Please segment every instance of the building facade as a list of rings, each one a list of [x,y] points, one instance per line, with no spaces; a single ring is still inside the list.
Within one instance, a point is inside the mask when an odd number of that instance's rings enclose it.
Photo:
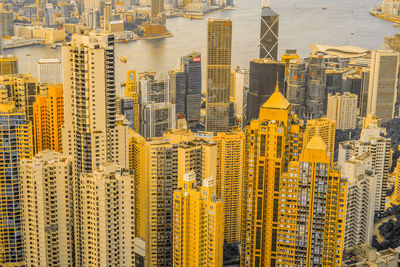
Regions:
[[[49,85],[47,95],[36,96],[36,101],[33,105],[33,121],[35,141],[35,153],[44,150],[52,150],[58,152],[62,152],[62,128],[64,124],[64,106],[63,89],[62,85]]]
[[[1,136],[0,153],[2,164],[0,170],[0,183],[3,185],[0,190],[2,196],[6,196],[0,202],[0,208],[2,211],[0,215],[0,244],[1,248],[0,255],[0,265],[5,266],[25,266],[25,261],[23,247],[22,222],[22,217],[20,183],[20,160],[32,158],[33,152],[32,127],[30,122],[25,119],[25,113],[14,108],[13,104],[5,104],[0,104],[0,138]]]
[[[27,266],[74,266],[73,231],[73,187],[72,163],[70,159],[58,153],[50,151],[45,151],[38,153],[33,159],[26,159],[21,161],[21,203],[23,216],[23,220],[25,257]]]
[[[56,58],[52,59],[41,59],[37,62],[38,74],[38,79],[39,83],[60,84],[63,82],[62,77],[62,64],[60,60]]]
[[[336,121],[336,125],[337,129],[345,130],[352,129],[356,128],[357,105],[358,99],[357,95],[347,92],[340,96],[340,92],[335,95],[328,94],[327,114],[327,118]]]
[[[216,182],[214,176],[203,180],[203,184],[200,188],[197,185],[195,172],[184,174],[183,183],[183,187],[174,191],[173,202],[174,202],[173,209],[173,235],[174,239],[173,256],[173,266],[222,266],[223,260],[224,213],[223,202],[216,197]]]
[[[223,132],[228,131],[229,127],[230,90],[231,56],[232,52],[232,21],[224,19],[211,19],[208,21],[207,36],[207,84],[206,121],[206,131],[213,132]]]

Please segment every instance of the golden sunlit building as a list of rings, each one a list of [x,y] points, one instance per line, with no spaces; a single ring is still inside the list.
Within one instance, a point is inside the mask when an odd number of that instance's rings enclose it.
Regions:
[[[208,21],[207,36],[207,81],[206,126],[206,130],[210,132],[224,132],[229,130],[229,116],[230,94],[231,72],[232,35],[232,21],[227,19],[211,19]]]
[[[25,120],[25,112],[15,109],[13,103],[2,103],[0,106],[0,141],[0,193],[1,197],[0,202],[0,266],[26,266],[24,257],[23,246],[22,226],[21,221],[22,217],[20,199],[20,160],[31,158],[33,153],[32,128],[31,123]]]
[[[172,237],[173,213],[173,193],[183,182],[183,174],[193,171],[196,175],[196,181],[199,186],[206,177],[216,177],[217,151],[216,144],[201,139],[189,130],[172,130],[165,133],[163,137],[146,139],[135,133],[131,132],[129,150],[130,168],[134,170],[135,176],[135,199],[136,211],[135,216],[136,236],[142,238],[145,242],[146,266],[172,266]]]
[[[33,105],[33,119],[35,138],[35,153],[44,150],[52,150],[58,152],[62,152],[62,128],[64,124],[64,109],[63,90],[62,85],[49,85],[47,95],[40,96],[36,96],[36,101]]]
[[[234,132],[219,133],[214,138],[218,148],[217,171],[217,198],[223,200],[224,204],[224,242],[229,243],[240,243],[240,237],[241,205],[241,193],[243,173],[244,143],[245,135],[240,131],[232,131]]]
[[[289,161],[298,161],[303,144],[303,136],[304,130],[296,116],[291,112],[292,106],[279,91],[278,86],[268,101],[261,106],[259,120],[253,120],[246,129],[245,151],[243,187],[241,231],[241,266],[277,266],[278,252],[277,248],[278,236],[278,213],[282,196],[280,194],[280,178],[282,173],[288,170]]]
[[[222,266],[223,261],[224,219],[224,214],[223,202],[217,199],[216,192],[216,182],[214,176],[203,180],[203,186],[197,187],[196,175],[193,171],[184,175],[182,188],[174,191],[173,199],[173,266],[199,267],[206,266],[213,266],[217,267]]]
[[[309,141],[317,134],[323,139],[328,148],[328,152],[330,153],[331,159],[333,162],[334,148],[335,144],[336,122],[333,120],[326,118],[319,118],[321,119],[308,120],[307,122],[306,131],[304,139],[304,146],[306,146]]]
[[[390,200],[390,204],[395,206],[400,205],[400,158],[397,162],[397,165],[395,171],[395,188],[394,192],[391,197]]]
[[[377,127],[381,127],[381,119],[373,114],[367,114],[366,117],[363,118],[362,125],[362,129],[368,128],[367,127],[371,124],[376,124]]]
[[[10,56],[4,57],[6,56],[0,56],[0,76],[12,74],[17,74],[18,72],[18,61],[16,57]]]
[[[272,256],[271,266],[341,266],[341,262],[344,239],[344,234],[346,210],[347,180],[341,178],[340,168],[331,166],[331,161],[327,147],[322,138],[316,135],[308,142],[301,155],[299,160],[290,162],[288,171],[281,176],[280,183],[280,199],[275,216],[278,226],[276,231],[277,239],[271,246],[277,249],[270,252]]]
[[[127,72],[127,76],[126,89],[125,96],[133,99],[133,115],[134,113],[133,122],[133,129],[138,133],[140,133],[140,111],[139,98],[139,94],[137,88],[137,82],[136,71],[129,71]]]
[[[33,159],[26,159],[21,161],[21,203],[23,214],[23,229],[25,256],[27,266],[74,266],[73,245],[72,239],[73,233],[73,229],[72,225],[73,219],[72,178],[72,161],[66,157],[56,152],[50,151],[43,151],[35,155]]]

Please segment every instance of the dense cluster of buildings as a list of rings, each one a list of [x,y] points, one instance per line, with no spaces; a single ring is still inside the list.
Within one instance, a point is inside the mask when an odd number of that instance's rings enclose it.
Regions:
[[[260,57],[250,61],[250,70],[232,69],[232,21],[224,19],[209,19],[207,28],[206,85],[202,85],[201,53],[194,52],[181,58],[178,68],[167,73],[128,71],[124,96],[116,94],[115,74],[115,35],[92,31],[74,35],[62,48],[62,60],[44,59],[37,62],[39,77],[18,72],[17,58],[0,57],[0,266],[223,266],[223,244],[240,244],[240,266],[397,266],[399,253],[392,249],[378,252],[371,248],[375,216],[384,212],[388,205],[400,205],[400,163],[396,168],[393,182],[389,179],[392,162],[392,142],[381,124],[399,116],[399,53],[396,44],[400,36],[386,40],[387,50],[368,51],[356,48],[313,46],[313,54],[302,60],[292,49],[278,60],[279,15],[264,4],[261,18]],[[340,143],[337,161],[334,156],[336,129],[346,129],[361,128],[361,138]],[[159,19],[153,23],[162,25],[161,6],[151,4]],[[385,198],[390,183],[396,187],[390,201]],[[84,7],[93,4],[97,1],[84,1]],[[207,96],[202,96],[203,86]]]

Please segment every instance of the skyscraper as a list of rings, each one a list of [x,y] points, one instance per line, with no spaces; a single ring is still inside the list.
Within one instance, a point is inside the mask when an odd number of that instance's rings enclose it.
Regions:
[[[173,253],[173,266],[180,266],[184,267],[195,266],[222,266],[223,260],[223,251],[224,203],[216,197],[216,182],[214,176],[204,180],[201,187],[197,187],[196,175],[193,171],[184,175],[183,180],[183,187],[175,190],[173,198],[173,236],[174,240]]]
[[[165,25],[165,22],[163,22],[164,2],[163,0],[151,0],[151,19],[152,23],[161,24]]]
[[[220,132],[227,131],[229,127],[230,83],[231,64],[232,42],[232,21],[225,19],[211,19],[208,21],[207,54],[207,91],[206,114],[206,130],[212,132]]]
[[[362,156],[353,158],[344,163],[342,170],[342,177],[348,179],[348,184],[346,210],[346,215],[344,237],[344,248],[349,248],[365,244],[372,244],[375,209],[375,198],[376,191],[375,189],[376,179],[372,172],[366,169],[372,160],[370,153]]]
[[[369,82],[368,96],[367,113],[372,113],[382,119],[382,122],[386,122],[399,115],[400,114],[394,114],[397,94],[398,77],[399,69],[399,53],[389,50],[376,50],[372,52]]]
[[[114,36],[91,33],[86,35],[74,35],[71,42],[64,46],[62,50],[64,93],[64,114],[69,114],[64,117],[63,140],[63,150],[64,154],[71,157],[74,162],[74,228],[76,266],[82,266],[86,264],[83,260],[82,232],[81,201],[81,173],[90,173],[101,164],[114,161],[114,132],[116,125],[116,102],[114,60]]]
[[[138,88],[139,92],[140,118],[140,132],[143,137],[161,137],[166,130],[171,129],[175,129],[176,125],[176,121],[175,104],[172,104],[172,97],[170,88],[168,75],[161,73],[148,72],[144,73],[140,73],[139,76]]]
[[[388,181],[388,176],[390,171],[392,159],[391,158],[392,153],[391,144],[391,139],[386,136],[386,131],[375,124],[371,124],[362,130],[360,140],[352,140],[343,142],[339,144],[339,163],[342,167],[345,162],[354,157],[364,156],[365,154],[369,153],[372,159],[367,166],[367,170],[371,171],[376,178],[375,191],[376,189],[375,197],[375,212],[382,212],[385,210],[386,196],[385,192],[387,191]]]
[[[82,251],[81,256],[85,266],[135,266],[134,241],[135,237],[134,216],[135,211],[134,198],[134,178],[133,174],[112,164],[108,163],[101,166],[92,173],[82,175],[82,187],[86,190],[82,190],[80,197],[81,209],[85,216],[82,216],[82,238],[81,242],[82,246]]]
[[[247,120],[250,121],[254,119],[258,118],[260,108],[269,98],[274,92],[276,85],[278,85],[280,91],[284,96],[285,92],[285,63],[276,61],[269,59],[253,59],[250,63],[250,71],[249,90],[247,98]]]
[[[172,76],[173,82],[172,80],[175,95],[176,113],[178,118],[182,117],[186,119],[189,129],[194,130],[198,130],[199,126],[198,123],[200,119],[201,91],[202,82],[201,59],[201,54],[197,52],[194,52],[181,58],[181,69],[173,72]]]
[[[47,95],[36,96],[36,101],[33,105],[33,119],[35,142],[34,140],[35,153],[44,150],[52,150],[58,152],[62,152],[62,128],[64,124],[64,106],[63,89],[62,85],[49,85]]]
[[[302,60],[292,60],[286,65],[287,69],[287,86],[286,97],[291,104],[294,112],[302,119],[306,119],[305,110],[306,82],[307,76],[306,63]]]
[[[216,177],[217,149],[215,143],[207,142],[198,138],[188,130],[167,131],[162,138],[145,139],[141,136],[137,134],[133,135],[130,142],[130,160],[131,164],[130,168],[134,170],[135,176],[135,200],[136,210],[135,218],[136,228],[136,236],[145,240],[146,266],[172,266],[173,262],[173,257],[172,253],[174,245],[172,232],[173,228],[173,191],[183,186],[183,175],[192,171],[195,173],[197,183],[199,184],[207,177]],[[154,195],[155,191],[159,192]]]
[[[328,94],[327,114],[327,118],[331,119],[336,121],[337,129],[347,130],[348,129],[352,129],[356,128],[357,105],[358,99],[357,95],[349,93],[350,92],[345,92],[342,96],[339,92],[335,95]]]
[[[243,169],[244,147],[244,143],[245,135],[240,131],[233,131],[235,132],[219,133],[214,137],[218,150],[216,183],[217,185],[216,197],[224,202],[224,242],[229,243],[240,243],[241,199],[241,191],[243,180]]]
[[[245,132],[246,137],[245,142],[244,176],[243,187],[241,230],[241,266],[271,266],[276,260],[278,250],[276,245],[278,241],[277,231],[278,227],[277,222],[280,199],[280,176],[288,167],[289,162],[298,160],[303,144],[303,136],[304,130],[296,116],[291,111],[291,105],[280,92],[277,86],[275,91],[269,99],[261,107],[258,120],[251,121]]]
[[[269,1],[263,0],[263,4],[261,16],[261,24],[260,43],[259,48],[260,46],[260,58],[264,59],[265,58],[269,58],[274,60],[278,60],[278,49],[279,27],[279,15],[275,11],[270,8]]]
[[[302,152],[299,160],[289,162],[288,171],[281,176],[279,187],[279,199],[274,207],[273,222],[272,226],[277,225],[277,229],[272,228],[272,245],[270,251],[266,250],[266,255],[271,255],[271,266],[285,265],[290,266],[341,266],[344,237],[344,232],[346,209],[347,180],[342,178],[339,167],[332,165],[325,142],[317,134],[307,144]]]
[[[310,55],[308,64],[307,73],[306,93],[305,100],[306,114],[306,118],[309,119],[321,118],[325,114],[327,103],[327,99],[326,84],[325,75],[324,58],[319,55]]]
[[[41,59],[37,62],[38,72],[38,77],[39,83],[61,84],[62,82],[62,65],[60,60],[55,58],[51,59]]]
[[[21,202],[23,214],[23,220],[25,256],[27,266],[47,266],[52,265],[67,266],[71,267],[74,266],[73,232],[73,198],[72,183],[73,179],[72,168],[72,163],[70,159],[58,153],[50,151],[44,151],[39,153],[32,159],[25,159],[21,161]]]
[[[25,113],[15,109],[13,104],[2,103],[0,106],[0,134],[1,138],[0,151],[1,160],[2,164],[0,168],[0,182],[2,185],[0,192],[3,197],[0,202],[0,248],[0,266],[26,266],[23,253],[22,219],[20,199],[21,198],[20,189],[20,160],[31,158],[33,153],[32,132],[32,124],[25,119]]]

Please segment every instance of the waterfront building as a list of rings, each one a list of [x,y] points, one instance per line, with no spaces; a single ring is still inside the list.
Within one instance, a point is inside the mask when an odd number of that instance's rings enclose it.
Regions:
[[[266,103],[261,106],[259,118],[250,122],[249,126],[245,129],[244,174],[242,192],[242,208],[241,231],[241,266],[271,266],[272,261],[272,255],[276,255],[277,227],[275,223],[277,219],[273,214],[279,205],[279,179],[291,160],[298,160],[302,147],[303,136],[304,130],[296,117],[291,111],[291,105],[280,92],[277,86],[275,91]]]
[[[85,266],[135,266],[135,232],[134,177],[133,173],[120,168],[120,167],[111,163],[102,165],[89,174],[83,174],[81,180],[83,190],[80,195],[81,209],[83,213],[81,224],[82,230],[82,251],[81,256]]]
[[[0,76],[13,74],[17,74],[18,72],[18,62],[17,58],[13,56],[0,56]],[[0,38],[0,42],[1,44],[1,40]],[[1,55],[1,51],[0,54]]]
[[[375,197],[376,191],[374,187],[376,183],[376,179],[371,171],[367,170],[367,167],[372,160],[370,154],[366,154],[363,156],[353,158],[344,163],[342,170],[342,177],[348,180],[348,184],[346,210],[346,215],[344,237],[344,249],[357,246],[367,243],[368,244],[372,244],[375,209]]]
[[[395,106],[396,102],[398,81],[399,65],[399,53],[389,50],[376,50],[372,52],[369,82],[368,96],[367,113],[372,113],[382,119],[382,122],[387,122],[400,114],[395,114]]]
[[[230,83],[232,44],[232,21],[228,19],[208,19],[207,38],[207,86],[206,117],[206,131],[213,132],[224,132],[229,130],[230,88]]]
[[[33,152],[32,129],[31,123],[25,119],[25,112],[15,109],[13,104],[9,103],[0,103],[0,136],[2,141],[0,145],[1,164],[0,171],[1,195],[6,196],[1,199],[0,204],[0,208],[2,211],[0,215],[0,244],[1,248],[0,255],[0,266],[26,266],[24,255],[24,249],[22,227],[22,217],[20,183],[20,161],[23,159],[28,159],[32,157]]]
[[[196,181],[199,186],[205,178],[216,177],[217,159],[217,148],[215,143],[203,140],[188,130],[175,130],[166,132],[163,137],[158,138],[146,139],[134,132],[130,140],[129,150],[130,168],[135,172],[135,211],[136,237],[142,238],[145,243],[146,266],[172,266],[173,262],[173,206],[173,191],[183,187],[183,175],[192,171],[196,174]],[[206,138],[213,138],[207,134]]]
[[[68,158],[56,152],[48,151],[39,152],[33,159],[25,159],[21,161],[21,205],[23,217],[22,221],[26,264],[28,266],[46,266],[53,265],[74,267],[73,232],[73,198],[72,183],[73,179],[72,170],[72,161]]]
[[[43,150],[52,150],[58,152],[62,152],[62,128],[64,124],[64,108],[63,87],[60,85],[49,85],[47,95],[36,96],[36,100],[33,104],[33,124],[35,140],[34,141],[35,154]]]
[[[197,186],[196,175],[193,171],[184,175],[182,187],[174,191],[173,200],[173,266],[211,266],[222,266],[223,260],[224,224],[224,203],[216,197],[216,181],[214,177],[204,179],[201,187]]]
[[[356,128],[356,124],[357,122],[356,118],[357,114],[357,105],[358,99],[357,95],[349,93],[348,91],[343,94],[337,93],[336,95],[328,94],[327,114],[327,118],[336,121],[337,130],[338,129],[344,130]]]
[[[250,121],[258,118],[260,108],[269,98],[274,92],[276,85],[278,85],[280,91],[284,96],[285,92],[285,63],[272,60],[268,59],[260,58],[262,59],[255,59],[251,60],[250,65],[250,69],[249,90],[247,98],[247,120]]]
[[[343,166],[345,162],[349,160],[353,157],[357,157],[362,156],[368,153],[371,155],[372,161],[367,165],[367,170],[371,171],[376,178],[376,186],[374,187],[376,191],[375,196],[375,212],[383,212],[385,209],[386,197],[386,193],[388,185],[388,176],[391,168],[392,158],[391,139],[386,136],[386,131],[375,124],[371,124],[362,130],[360,140],[352,140],[343,142],[339,144],[339,154],[338,161],[340,166]]]
[[[263,0],[263,4],[261,16],[261,21],[260,44],[260,54],[259,58],[263,59],[268,58],[274,60],[278,60],[278,54],[279,32],[279,20],[280,16],[273,10],[271,8],[268,1]]]
[[[74,182],[74,237],[76,266],[86,266],[83,253],[82,237],[84,233],[82,229],[81,189],[83,188],[81,182],[81,173],[90,173],[102,164],[113,161],[115,157],[115,141],[114,137],[116,125],[116,101],[114,59],[114,36],[94,33],[84,35],[73,35],[71,42],[63,46],[62,53],[64,89],[64,126],[62,131],[63,139],[63,152],[73,160]]]
[[[304,146],[316,135],[320,136],[327,146],[328,151],[328,155],[331,157],[333,163],[333,158],[335,145],[336,123],[336,122],[327,118],[319,118],[321,119],[308,120],[307,122],[306,129],[304,137]]]
[[[38,60],[37,64],[38,70],[38,79],[39,83],[58,84],[62,84],[62,65],[60,60],[55,58],[51,58],[53,59],[42,59]]]
[[[181,65],[179,69],[171,73],[171,85],[173,90],[174,100],[176,107],[176,112],[177,118],[186,120],[187,122],[188,128],[194,131],[198,130],[200,117],[201,93],[202,80],[201,61],[201,54],[197,52],[194,52],[181,58]]]

